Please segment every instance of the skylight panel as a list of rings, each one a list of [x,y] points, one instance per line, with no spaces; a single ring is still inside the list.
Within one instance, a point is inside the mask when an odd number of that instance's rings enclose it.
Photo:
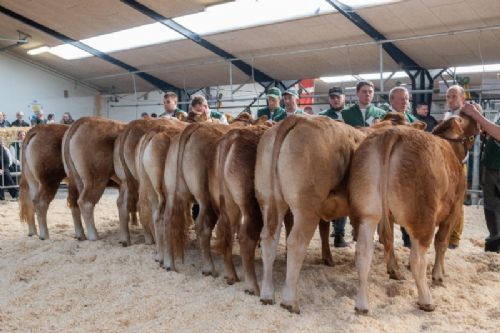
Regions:
[[[203,35],[228,31],[284,21],[327,13],[331,13],[336,10],[324,0],[261,0],[257,1],[253,0],[237,0],[237,1],[209,7],[203,12],[184,16],[176,18],[175,21],[198,34]]]

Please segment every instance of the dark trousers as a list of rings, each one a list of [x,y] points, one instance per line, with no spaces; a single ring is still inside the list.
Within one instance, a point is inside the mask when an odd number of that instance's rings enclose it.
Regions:
[[[6,186],[14,186],[15,184],[11,176],[10,172],[8,168],[3,169],[3,175],[0,175],[0,200],[5,200],[3,187]],[[18,197],[18,189],[16,188],[9,188],[7,189],[13,199]]]
[[[484,206],[484,212],[489,235],[486,239],[485,247],[491,251],[497,252],[500,248],[500,170],[498,170],[483,168],[483,184]]]
[[[334,231],[334,236],[339,236],[344,237],[345,235],[345,224],[346,226],[347,219],[346,217],[342,217],[331,221]]]
[[[401,227],[402,239],[405,246],[411,246],[411,242],[409,234],[406,232],[405,228]]]

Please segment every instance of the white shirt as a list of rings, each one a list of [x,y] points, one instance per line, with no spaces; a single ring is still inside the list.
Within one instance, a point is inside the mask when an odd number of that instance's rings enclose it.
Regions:
[[[461,108],[454,110],[450,110],[446,112],[445,113],[443,119],[444,121],[448,119],[452,116],[457,115],[457,117],[460,113]]]

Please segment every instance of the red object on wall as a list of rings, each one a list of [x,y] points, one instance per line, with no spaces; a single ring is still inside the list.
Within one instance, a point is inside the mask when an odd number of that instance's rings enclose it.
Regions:
[[[303,79],[305,80],[301,80],[298,89],[300,89],[299,104],[300,104],[302,108],[306,106],[314,104],[314,79]]]

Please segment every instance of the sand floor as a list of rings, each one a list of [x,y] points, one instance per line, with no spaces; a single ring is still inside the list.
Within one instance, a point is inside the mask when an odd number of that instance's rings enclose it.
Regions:
[[[265,306],[260,304],[258,297],[245,294],[243,282],[228,286],[222,277],[203,277],[201,273],[201,257],[194,239],[190,243],[184,263],[178,263],[179,273],[164,271],[153,260],[153,246],[145,246],[140,227],[131,227],[133,246],[125,248],[118,245],[118,216],[115,203],[117,195],[116,190],[108,190],[96,208],[96,222],[100,239],[95,242],[73,240],[73,229],[70,212],[65,203],[66,192],[60,191],[49,209],[50,240],[40,241],[37,237],[27,238],[27,227],[18,221],[18,202],[0,202],[0,332],[292,332],[492,332],[500,330],[500,255],[483,252],[486,230],[482,208],[465,207],[465,226],[463,239],[458,250],[447,251],[446,262],[447,275],[444,287],[433,287],[431,291],[438,308],[431,314],[417,309],[416,287],[409,271],[403,266],[404,281],[389,280],[385,269],[382,247],[377,244],[370,276],[370,292],[371,312],[367,317],[354,314],[354,299],[357,289],[357,275],[354,264],[354,244],[345,249],[332,249],[336,267],[322,266],[319,238],[316,234],[309,247],[299,280],[300,315],[291,314],[277,305]],[[276,302],[280,302],[285,270],[284,245],[282,241],[275,265]],[[396,235],[397,256],[405,267],[408,262],[409,250],[402,247],[399,230]],[[257,273],[260,280],[262,273],[262,266],[258,249]],[[223,272],[221,256],[215,256],[218,272]],[[240,258],[235,255],[239,277],[242,271]],[[428,258],[433,260],[434,251],[430,250]]]

